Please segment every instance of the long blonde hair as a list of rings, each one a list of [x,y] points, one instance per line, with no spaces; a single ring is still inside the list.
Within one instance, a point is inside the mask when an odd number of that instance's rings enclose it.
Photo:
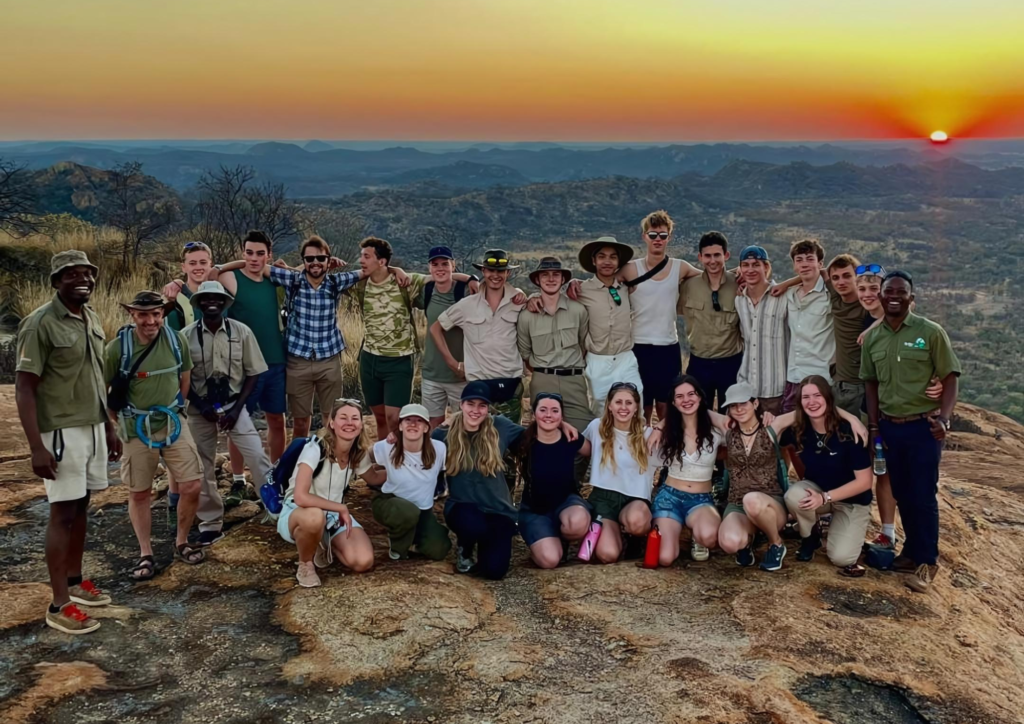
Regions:
[[[626,392],[630,393],[637,405],[636,412],[630,422],[630,428],[627,434],[627,448],[634,459],[638,464],[640,472],[645,473],[649,463],[645,434],[645,426],[642,415],[641,399],[636,389],[628,387],[621,387],[609,393],[605,406],[605,410],[599,426],[599,435],[602,445],[601,458],[600,463],[602,467],[610,467],[613,472],[617,472],[617,464],[615,458],[615,433],[614,418],[611,408],[611,403],[615,395],[621,392]]]
[[[353,470],[357,470],[362,461],[372,446],[372,440],[367,427],[363,423],[359,436],[354,440],[349,454],[348,467]],[[324,430],[323,437],[327,458],[332,462],[336,462],[336,454],[335,450],[337,437],[333,429],[329,423]],[[345,407],[355,407],[362,415],[362,406],[352,400],[340,399],[335,401],[332,407],[329,420],[333,421],[338,411]]]
[[[506,470],[499,445],[499,436],[491,415],[485,417],[478,431],[471,440],[465,427],[463,413],[459,411],[452,415],[446,440],[447,450],[446,475],[450,477],[475,468],[485,477],[492,477]]]

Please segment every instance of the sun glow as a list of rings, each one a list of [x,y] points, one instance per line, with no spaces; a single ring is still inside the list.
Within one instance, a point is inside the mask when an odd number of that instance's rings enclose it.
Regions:
[[[948,141],[948,136],[946,132],[939,130],[935,130],[930,136],[930,140],[934,143],[944,143]]]

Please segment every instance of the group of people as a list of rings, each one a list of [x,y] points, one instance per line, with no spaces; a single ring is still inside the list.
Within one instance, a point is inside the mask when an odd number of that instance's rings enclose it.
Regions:
[[[792,244],[793,279],[776,283],[767,250],[747,245],[731,270],[728,238],[716,231],[700,237],[697,267],[668,255],[674,224],[666,212],[657,210],[640,223],[645,257],[610,236],[589,242],[579,251],[579,265],[594,276],[580,282],[556,257],[543,257],[527,277],[537,291],[528,295],[508,282],[514,266],[506,250],[490,249],[476,265],[482,278],[457,272],[451,249],[435,246],[426,259],[429,275],[394,268],[390,243],[371,236],[360,244],[359,270],[349,272],[320,236],[302,241],[298,269],[273,260],[271,239],[257,230],[242,239],[243,259],[215,266],[209,246],[193,241],[182,248],[182,278],[123,304],[132,321],[108,342],[90,302],[98,270],[81,251],[60,252],[52,260],[53,300],[26,317],[19,328],[16,394],[35,473],[44,479],[51,510],[46,549],[53,596],[45,621],[62,632],[87,633],[100,625],[79,608],[107,604],[111,599],[81,574],[89,493],[107,487],[107,461],[119,460],[141,553],[131,578],[145,581],[156,573],[150,537],[152,482],[161,458],[168,472],[178,559],[198,565],[222,534],[224,509],[253,494],[244,468],[258,485],[285,464],[288,483],[276,528],[298,550],[298,584],[311,588],[334,557],[355,573],[374,567],[372,542],[345,504],[345,491],[357,479],[376,490],[370,511],[389,536],[389,558],[445,559],[455,543],[455,570],[497,580],[507,573],[517,532],[539,568],[555,568],[578,546],[578,557],[610,564],[654,544],[662,567],[678,559],[685,527],[693,560],[706,560],[715,547],[749,567],[763,541],[762,570],[779,571],[787,552],[781,532],[794,519],[801,540],[796,558],[808,562],[825,539],[827,557],[843,575],[859,577],[874,488],[883,528],[871,545],[894,551],[896,509],[907,537],[891,564],[915,591],[928,591],[938,569],[938,462],[957,396],[960,365],[941,326],[913,313],[914,283],[909,274],[841,254],[824,266],[824,248],[814,239]],[[365,329],[359,359],[362,400],[343,397],[340,295],[350,295]],[[218,492],[215,460],[219,434],[228,436],[233,482],[226,500]],[[684,316],[690,353],[684,373],[676,316]],[[421,405],[412,401],[415,360],[421,351]],[[267,421],[266,447],[249,416],[259,408]],[[414,309],[425,313],[428,334],[421,350]],[[322,416],[323,433],[310,435],[315,400]],[[532,404],[530,425],[519,425],[524,393]],[[364,403],[375,419],[376,442],[364,420]],[[442,523],[433,511],[436,498],[446,496]],[[287,446],[285,412],[291,412],[293,441]]]

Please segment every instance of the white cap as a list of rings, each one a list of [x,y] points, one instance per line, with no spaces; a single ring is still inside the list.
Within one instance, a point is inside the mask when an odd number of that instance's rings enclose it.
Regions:
[[[404,419],[408,417],[419,417],[429,423],[429,414],[424,405],[412,403],[402,407],[399,414],[399,419]]]

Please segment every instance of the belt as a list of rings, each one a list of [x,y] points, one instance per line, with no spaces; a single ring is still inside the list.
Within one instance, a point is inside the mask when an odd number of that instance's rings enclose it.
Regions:
[[[581,368],[535,368],[534,372],[559,376],[570,376],[583,375],[586,371]]]
[[[880,417],[885,420],[894,424],[904,424],[921,420],[928,420],[937,415],[937,411],[934,411],[926,413],[921,413],[914,415],[903,417],[896,417],[888,415],[884,413],[880,413]]]

